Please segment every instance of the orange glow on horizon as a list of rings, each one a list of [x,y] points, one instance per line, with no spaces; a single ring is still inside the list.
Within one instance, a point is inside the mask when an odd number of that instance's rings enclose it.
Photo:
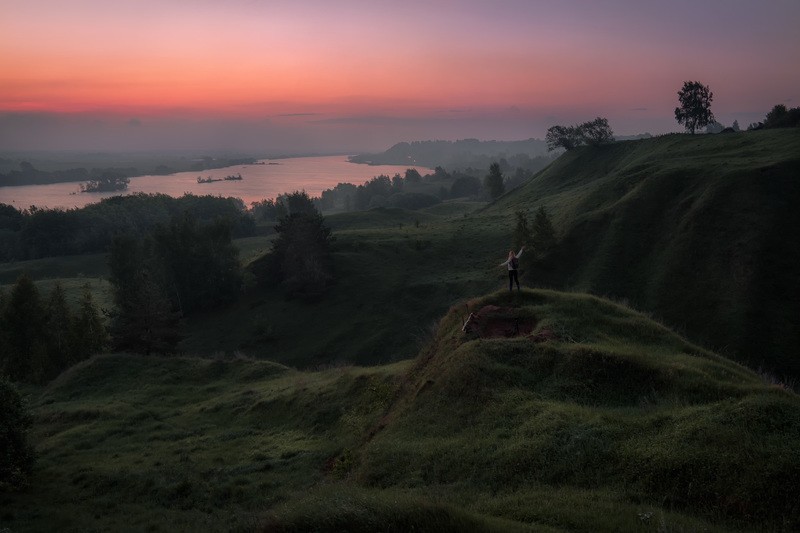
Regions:
[[[800,20],[800,5],[784,5],[780,17],[774,17],[777,8],[735,4],[723,10],[704,4],[695,7],[702,14],[687,22],[674,7],[657,3],[645,7],[620,0],[615,7],[572,0],[437,1],[407,0],[402,2],[349,0],[338,4],[320,0],[227,1],[133,0],[0,0],[0,118],[4,114],[100,115],[133,118],[224,119],[299,123],[297,118],[323,114],[325,120],[304,119],[307,125],[333,130],[333,120],[341,118],[340,127],[355,128],[353,119],[396,117],[398,135],[418,135],[400,123],[404,119],[443,119],[471,117],[464,135],[473,135],[487,116],[497,124],[536,119],[535,135],[543,135],[547,124],[601,115],[640,128],[646,116],[660,119],[659,131],[677,128],[671,115],[682,79],[698,79],[710,85],[717,98],[715,113],[766,113],[772,104],[799,99],[800,71],[789,69],[800,41],[793,29]],[[759,18],[771,31],[757,32]]]

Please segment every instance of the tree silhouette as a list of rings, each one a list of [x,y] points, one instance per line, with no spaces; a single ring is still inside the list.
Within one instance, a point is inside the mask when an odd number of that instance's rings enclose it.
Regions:
[[[548,129],[545,138],[549,152],[558,148],[563,148],[569,151],[581,145],[583,141],[577,126],[567,126],[555,125]]]
[[[89,286],[85,284],[77,315],[73,322],[72,336],[73,340],[72,362],[78,362],[102,351],[108,345],[108,334],[102,318],[94,303]]]
[[[147,354],[154,353],[171,353],[177,351],[177,344],[180,339],[179,329],[180,313],[174,310],[172,304],[164,291],[163,273],[155,254],[152,239],[140,240],[130,236],[119,236],[113,241],[109,263],[114,293],[115,311],[112,315],[111,327],[114,348],[118,350],[128,350]]]
[[[38,362],[38,371],[40,379],[45,380],[55,376],[68,366],[70,362],[71,348],[72,318],[69,311],[61,284],[57,282],[51,291],[45,308],[44,325],[44,335],[46,346],[46,357]]]
[[[288,213],[280,218],[275,228],[278,236],[273,242],[271,252],[254,265],[254,271],[261,284],[268,286],[276,282],[281,283],[289,295],[307,299],[314,299],[321,296],[333,279],[333,268],[330,244],[332,240],[331,231],[325,224],[324,218],[305,192],[295,192],[285,197]]]
[[[713,94],[708,87],[697,81],[686,81],[681,90],[677,93],[679,98],[680,106],[675,108],[675,116],[678,123],[684,125],[687,130],[693,135],[698,128],[703,128],[714,121],[714,115],[710,110],[710,106],[713,99]]]
[[[31,380],[34,361],[41,360],[45,353],[46,348],[43,334],[44,310],[40,300],[39,292],[29,276],[25,273],[20,276],[12,289],[4,314],[4,321],[7,328],[7,352],[1,355],[0,365],[5,373],[13,380]]]
[[[609,143],[614,141],[614,137],[613,132],[606,118],[598,117],[591,121],[586,122],[578,126],[579,133],[585,143],[591,146],[597,146]]]
[[[593,146],[597,146],[608,143],[613,142],[614,138],[613,132],[606,118],[598,117],[591,121],[588,121],[578,125],[570,126],[555,125],[548,129],[545,140],[549,151],[559,148],[570,150],[586,144]]]
[[[484,179],[484,187],[489,194],[491,199],[495,199],[502,195],[505,192],[503,175],[500,169],[499,163],[495,162],[490,165],[489,172]]]
[[[153,233],[155,259],[160,265],[160,269],[163,274],[164,288],[176,308],[183,314],[190,314],[196,310],[212,308],[238,299],[242,281],[238,250],[232,242],[230,224],[223,219],[201,226],[190,212],[184,211],[181,215],[173,216],[169,224],[155,226]]]

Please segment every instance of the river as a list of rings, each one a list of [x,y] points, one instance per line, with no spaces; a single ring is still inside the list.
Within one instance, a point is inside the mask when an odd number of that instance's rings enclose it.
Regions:
[[[246,204],[297,190],[304,190],[311,196],[319,196],[323,190],[335,187],[339,183],[361,184],[375,176],[382,174],[392,176],[397,173],[404,175],[406,168],[415,168],[423,175],[430,173],[431,168],[385,165],[372,166],[347,162],[347,156],[323,156],[264,160],[264,164],[241,165],[211,170],[184,172],[167,175],[149,175],[130,178],[130,182],[126,191],[105,193],[79,193],[80,182],[73,182],[39,185],[15,186],[0,187],[0,202],[24,209],[34,205],[41,208],[64,208],[81,207],[115,195],[138,193],[162,193],[175,197],[189,193],[200,195],[230,196],[241,198]],[[243,180],[198,183],[197,178],[220,178],[241,173]]]

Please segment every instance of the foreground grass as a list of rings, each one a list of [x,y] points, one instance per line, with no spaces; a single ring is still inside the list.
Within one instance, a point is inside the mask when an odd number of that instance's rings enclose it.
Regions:
[[[344,368],[321,373],[301,373],[273,363],[248,360],[217,360],[116,355],[98,357],[76,366],[42,391],[31,391],[36,423],[33,437],[40,458],[34,478],[21,495],[0,495],[4,512],[0,520],[13,530],[45,531],[58,524],[62,530],[223,530],[254,527],[255,513],[325,480],[325,464],[361,436],[358,432],[384,405],[375,390],[390,389],[403,364],[371,370]],[[349,424],[339,423],[346,415]]]
[[[100,356],[76,366],[45,388],[27,390],[36,420],[33,435],[40,458],[32,483],[20,493],[0,495],[0,524],[14,531],[61,530],[127,530],[404,531],[409,529],[447,531],[725,531],[761,529],[795,530],[800,510],[794,496],[800,484],[800,400],[792,392],[766,384],[751,371],[691,344],[655,322],[620,305],[586,295],[536,290],[510,295],[503,292],[458,304],[442,319],[417,360],[370,368],[336,367],[313,372],[294,370],[276,363],[247,359],[158,358],[133,355]],[[534,337],[479,339],[461,333],[462,313],[489,305],[500,306],[535,322]]]

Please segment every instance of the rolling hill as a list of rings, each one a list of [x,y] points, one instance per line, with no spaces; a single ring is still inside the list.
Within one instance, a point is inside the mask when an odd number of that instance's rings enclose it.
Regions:
[[[365,368],[338,367],[320,371],[297,371],[276,363],[247,359],[162,358],[123,354],[100,356],[77,365],[43,389],[27,389],[35,417],[33,436],[40,455],[39,466],[29,486],[17,494],[0,494],[0,524],[14,531],[111,529],[118,530],[406,531],[410,529],[448,531],[727,531],[760,529],[791,530],[800,526],[796,492],[800,484],[800,399],[790,391],[768,383],[750,370],[690,343],[649,318],[622,305],[584,294],[528,289],[511,295],[504,291],[457,303],[437,324],[434,334],[414,361]],[[475,332],[461,332],[465,312],[479,316]]]

